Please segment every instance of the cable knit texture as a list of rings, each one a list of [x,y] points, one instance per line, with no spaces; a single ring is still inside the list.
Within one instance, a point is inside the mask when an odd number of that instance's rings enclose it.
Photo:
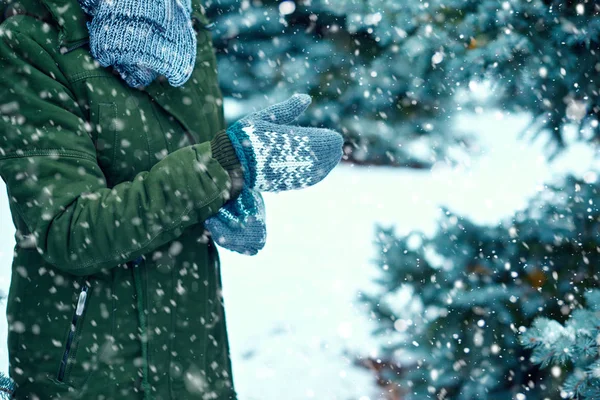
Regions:
[[[164,75],[172,86],[181,86],[189,79],[194,67],[196,56],[196,36],[191,17],[191,0],[79,0],[82,9],[93,18],[87,22],[90,38],[90,50],[93,57],[104,67],[113,66],[130,87],[148,86],[158,75]]]

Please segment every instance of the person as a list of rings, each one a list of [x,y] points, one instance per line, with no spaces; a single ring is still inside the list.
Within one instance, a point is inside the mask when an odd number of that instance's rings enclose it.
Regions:
[[[319,183],[342,158],[343,137],[334,131],[297,126],[294,122],[310,104],[310,96],[298,95],[226,126],[209,21],[199,0],[18,0],[2,3],[0,35],[0,175],[6,185],[16,240],[7,304],[9,375],[14,382],[13,399],[236,399],[223,301],[218,245],[246,254],[256,254],[266,244],[263,192],[299,189]]]

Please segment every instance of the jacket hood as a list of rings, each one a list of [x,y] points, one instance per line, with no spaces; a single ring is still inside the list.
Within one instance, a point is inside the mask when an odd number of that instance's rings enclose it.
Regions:
[[[60,31],[59,36],[59,40],[61,48],[67,49],[72,46],[88,40],[89,34],[86,23],[90,19],[80,6],[78,0],[2,0],[0,3],[0,14],[1,18],[0,22],[14,14],[24,14],[31,15],[42,20],[52,19],[59,27]],[[205,16],[205,12],[201,4],[201,0],[192,0],[192,17],[206,24],[208,22]]]

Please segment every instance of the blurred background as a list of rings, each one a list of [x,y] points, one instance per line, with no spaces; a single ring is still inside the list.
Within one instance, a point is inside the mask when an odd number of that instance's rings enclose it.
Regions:
[[[320,184],[302,191],[266,195],[268,240],[265,249],[252,258],[221,250],[228,327],[233,355],[234,377],[240,400],[303,399],[361,400],[482,399],[494,400],[559,399],[600,399],[600,297],[597,267],[600,260],[600,221],[597,147],[600,136],[600,2],[593,0],[567,1],[543,0],[439,0],[402,2],[395,0],[203,0],[218,56],[220,80],[229,122],[299,92],[312,94],[314,101],[301,123],[334,128],[346,136],[344,163]],[[4,187],[0,199],[0,289],[8,289],[14,234]],[[0,334],[6,337],[6,321],[1,320]],[[6,350],[1,348],[0,359],[6,365]]]

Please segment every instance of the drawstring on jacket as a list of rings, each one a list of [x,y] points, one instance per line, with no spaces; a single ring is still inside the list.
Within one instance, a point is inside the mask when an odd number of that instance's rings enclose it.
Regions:
[[[142,362],[142,382],[143,396],[144,400],[151,400],[150,391],[150,385],[148,379],[148,348],[147,325],[146,319],[142,286],[141,271],[139,265],[143,259],[141,255],[129,264],[133,267],[133,273],[135,290],[137,301],[137,311],[139,324],[141,332]]]

